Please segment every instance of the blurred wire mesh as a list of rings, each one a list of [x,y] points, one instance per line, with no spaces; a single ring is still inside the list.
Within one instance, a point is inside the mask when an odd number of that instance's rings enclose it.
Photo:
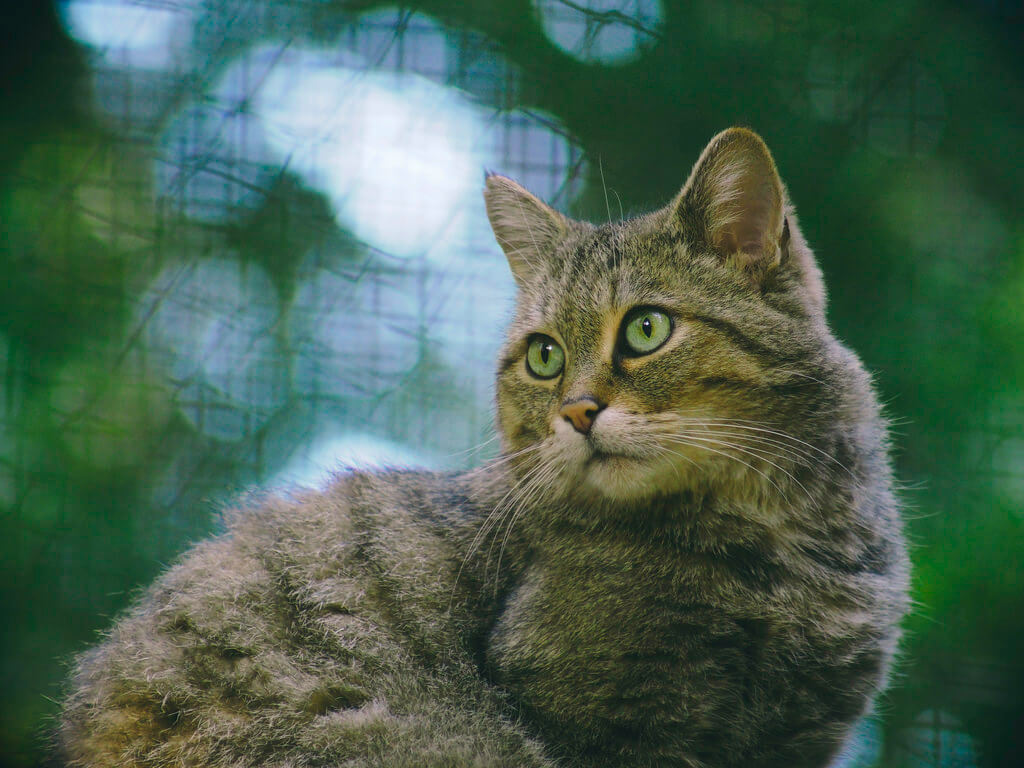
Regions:
[[[54,6],[55,34],[75,42],[68,69],[70,116],[9,129],[18,143],[0,197],[9,279],[0,300],[0,502],[5,602],[16,629],[5,642],[2,750],[16,766],[37,761],[40,716],[53,711],[61,671],[53,659],[77,649],[167,561],[214,526],[213,510],[247,490],[316,485],[344,464],[390,464],[450,468],[472,465],[493,451],[491,368],[515,289],[487,224],[480,193],[485,168],[508,174],[563,210],[598,219],[660,204],[677,188],[706,138],[729,123],[748,123],[769,139],[832,288],[832,321],[872,367],[899,423],[900,476],[926,490],[910,494],[920,610],[910,624],[910,662],[877,715],[865,721],[839,765],[1010,766],[1020,753],[1022,671],[1013,638],[1022,626],[1021,509],[1024,505],[1024,399],[1021,395],[1024,269],[1019,200],[1020,59],[999,51],[1004,30],[1022,29],[1013,4],[985,3],[965,17],[952,5],[705,1],[680,6],[657,0],[557,0],[403,4],[262,0],[62,0]],[[32,81],[30,104],[47,102],[46,83]]]
[[[128,4],[111,0],[79,0],[61,7],[70,34],[91,47],[95,108],[120,140],[139,146],[139,164],[98,182],[105,200],[82,201],[83,211],[111,242],[127,232],[137,236],[127,279],[137,283],[123,349],[136,375],[165,388],[166,419],[175,418],[218,453],[260,457],[245,464],[241,483],[273,481],[283,458],[292,459],[287,480],[306,481],[338,458],[308,451],[347,455],[347,441],[360,447],[355,459],[412,461],[437,467],[466,462],[450,458],[480,442],[488,430],[491,366],[512,296],[512,284],[488,229],[479,192],[484,168],[501,169],[563,206],[579,192],[584,156],[555,118],[516,107],[517,72],[482,35],[456,34],[424,15],[394,8],[339,18],[330,44],[316,42],[315,4]],[[259,230],[269,226],[287,241],[270,248]],[[167,479],[173,486],[195,483],[187,471]],[[130,219],[115,205],[123,199],[139,208]]]

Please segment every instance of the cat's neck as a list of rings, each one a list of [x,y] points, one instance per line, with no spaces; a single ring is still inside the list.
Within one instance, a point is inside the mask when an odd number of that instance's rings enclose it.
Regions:
[[[719,495],[707,490],[694,490],[651,498],[631,504],[591,503],[583,501],[568,501],[536,509],[531,519],[521,521],[526,542],[536,547],[561,546],[566,542],[597,547],[624,547],[646,551],[643,556],[648,556],[654,551],[666,553],[709,552],[719,551],[724,547],[749,544],[769,537],[772,526],[757,519],[775,516],[762,506],[752,513],[752,502]]]
[[[659,570],[685,568],[705,561],[740,570],[779,561],[805,537],[799,529],[801,515],[786,499],[747,498],[709,488],[694,489],[626,503],[587,499],[542,499],[527,507],[509,507],[506,500],[515,479],[510,473],[475,472],[462,476],[467,496],[473,499],[474,515],[458,523],[467,570],[477,573],[481,583],[495,584],[495,595],[513,587],[529,572],[559,571],[572,562],[585,570],[602,564],[645,570],[656,564]]]

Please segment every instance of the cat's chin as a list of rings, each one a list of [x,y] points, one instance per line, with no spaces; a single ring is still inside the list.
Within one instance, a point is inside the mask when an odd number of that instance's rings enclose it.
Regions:
[[[580,481],[577,487],[578,493],[585,499],[609,501],[621,503],[642,501],[658,494],[657,472],[648,459],[621,454],[595,452],[585,461],[580,473]]]

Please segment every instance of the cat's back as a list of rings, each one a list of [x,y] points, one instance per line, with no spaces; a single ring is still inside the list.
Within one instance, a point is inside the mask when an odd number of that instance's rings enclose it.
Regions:
[[[468,649],[480,609],[455,582],[462,563],[460,536],[477,512],[459,478],[428,473],[392,472],[346,475],[325,492],[285,500],[275,499],[229,515],[226,533],[197,545],[155,583],[101,644],[79,658],[59,734],[61,750],[69,765],[257,765],[263,758],[320,755],[326,763],[380,752],[384,732],[388,744],[400,743],[403,733],[445,722],[435,709],[488,695],[479,689]],[[419,726],[410,713],[430,708]],[[479,702],[481,714],[495,703]]]

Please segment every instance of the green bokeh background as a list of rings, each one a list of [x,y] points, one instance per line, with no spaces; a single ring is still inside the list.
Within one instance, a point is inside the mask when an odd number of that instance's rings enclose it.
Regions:
[[[895,423],[897,473],[903,486],[913,550],[915,611],[906,624],[905,661],[879,710],[884,734],[882,761],[892,765],[1024,766],[1024,427],[1024,152],[1024,13],[1014,2],[669,2],[652,46],[632,63],[616,66],[582,63],[550,44],[526,0],[435,1],[403,5],[426,12],[453,30],[479,31],[523,72],[515,103],[556,115],[592,162],[583,192],[571,204],[571,214],[598,220],[606,215],[605,192],[593,161],[629,213],[660,205],[677,190],[706,139],[729,124],[748,125],[762,134],[771,148],[827,278],[832,326],[864,359]],[[96,237],[80,195],[149,222],[148,237],[172,238],[171,221],[153,215],[147,187],[110,201],[94,176],[111,179],[139,158],[89,110],[89,63],[46,2],[11,5],[0,52],[0,606],[0,764],[25,767],[42,761],[41,736],[55,710],[66,662],[190,541],[211,531],[217,504],[264,478],[276,457],[204,442],[174,411],[162,382],[134,374],[124,344],[137,288],[127,277],[137,246]],[[259,212],[219,236],[268,271],[282,295],[293,289],[295,259],[313,233],[335,228],[325,203],[285,176]],[[192,487],[169,503],[154,506],[152,489],[183,454],[194,468]],[[374,3],[316,3],[324,36],[347,14]],[[456,409],[442,391],[418,391],[416,403]]]

